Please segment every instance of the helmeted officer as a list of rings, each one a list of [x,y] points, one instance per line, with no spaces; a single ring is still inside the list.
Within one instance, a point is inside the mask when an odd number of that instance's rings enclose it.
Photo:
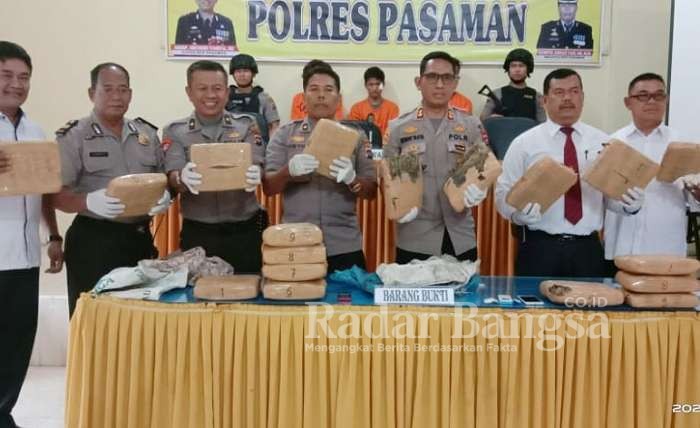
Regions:
[[[218,0],[196,0],[199,7],[197,11],[184,15],[179,18],[176,32],[175,44],[180,45],[231,45],[236,46],[236,41],[234,29],[232,21],[228,18],[220,14],[214,12],[214,6]]]
[[[433,255],[450,254],[461,260],[477,260],[477,253],[474,221],[468,208],[459,214],[454,210],[442,189],[451,170],[469,146],[482,141],[483,130],[478,119],[460,110],[449,107],[449,100],[458,83],[459,61],[445,52],[436,51],[428,54],[421,60],[420,75],[414,80],[422,95],[422,102],[419,107],[390,122],[384,150],[385,159],[406,152],[418,152],[423,168],[423,195],[421,208],[414,208],[398,221],[397,263],[405,264],[414,259],[426,259]],[[488,193],[471,184],[465,191],[463,197],[466,208],[475,207],[486,198]]]
[[[165,150],[165,165],[171,187],[181,194],[181,207],[183,220],[179,246],[184,250],[199,246],[203,247],[208,256],[218,256],[230,263],[237,272],[260,272],[262,263],[261,250],[263,229],[267,226],[267,215],[257,202],[254,192],[261,179],[261,168],[264,156],[264,146],[254,118],[246,114],[226,112],[224,108],[228,99],[227,72],[221,64],[211,61],[197,61],[188,66],[186,92],[195,110],[190,116],[172,122],[165,127],[163,134],[163,143]],[[246,173],[248,187],[244,190],[198,192],[202,176],[197,171],[197,165],[190,160],[190,149],[193,144],[205,144],[210,143],[246,143],[251,145],[252,163]]]
[[[319,167],[319,161],[312,155],[302,153],[314,127],[320,118],[333,119],[340,99],[340,78],[327,64],[308,69],[303,78],[304,95],[308,113],[306,118],[282,125],[273,136],[266,149],[264,190],[267,195],[283,193],[284,210],[283,223],[308,222],[318,225],[322,229],[327,252],[328,272],[350,268],[354,265],[365,268],[365,258],[362,249],[362,237],[355,212],[357,197],[371,199],[376,193],[376,172],[371,156],[371,149],[359,143],[350,159],[342,156],[334,160],[330,168],[335,181],[313,173]]]
[[[95,107],[90,116],[69,122],[56,132],[61,156],[63,189],[54,198],[55,206],[63,211],[78,213],[66,234],[65,247],[69,309],[71,316],[80,293],[92,289],[100,278],[115,268],[136,265],[139,260],[152,258],[157,254],[152,243],[148,216],[117,218],[126,209],[119,199],[106,195],[106,188],[111,179],[128,174],[163,172],[163,156],[155,126],[142,119],[131,120],[124,117],[129,105],[132,93],[129,84],[129,74],[125,68],[115,63],[102,63],[91,70],[91,86],[88,94]],[[165,191],[162,197],[148,214],[155,215],[167,210],[171,200],[169,192]]]
[[[526,117],[541,123],[547,119],[542,103],[542,95],[533,88],[527,86],[526,81],[534,70],[534,60],[532,54],[527,50],[520,47],[509,52],[505,59],[503,66],[510,80],[509,85],[494,90],[488,98],[480,116],[482,121],[490,117],[502,116],[509,117]]]
[[[559,20],[546,22],[542,25],[537,45],[537,49],[593,49],[593,44],[592,27],[585,23],[575,20],[578,0],[558,0],[559,12]]]
[[[229,99],[225,110],[232,112],[242,112],[252,114],[256,119],[264,140],[269,142],[269,137],[279,125],[280,119],[278,111],[274,101],[270,95],[259,85],[253,85],[254,78],[259,72],[257,63],[254,57],[247,54],[239,53],[230,59],[229,72],[236,84],[229,87]]]

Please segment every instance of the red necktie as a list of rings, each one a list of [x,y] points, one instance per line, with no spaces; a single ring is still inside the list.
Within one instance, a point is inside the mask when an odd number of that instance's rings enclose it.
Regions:
[[[580,180],[578,177],[576,183],[565,193],[565,218],[572,224],[577,224],[582,217],[582,204]],[[561,131],[566,135],[566,139],[564,149],[564,166],[571,167],[578,175],[579,171],[576,150],[572,137],[574,129],[570,127],[562,127]]]

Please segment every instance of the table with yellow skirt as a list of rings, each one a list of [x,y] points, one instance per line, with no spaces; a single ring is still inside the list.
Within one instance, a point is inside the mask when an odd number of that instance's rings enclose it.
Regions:
[[[465,315],[452,308],[350,306],[324,305],[310,306],[192,303],[179,304],[135,301],[83,294],[71,322],[65,421],[68,428],[234,428],[352,428],[446,428],[450,427],[557,428],[578,427],[699,428],[700,414],[691,411],[700,401],[700,315],[694,312],[598,312],[539,309],[507,310],[492,308]]]

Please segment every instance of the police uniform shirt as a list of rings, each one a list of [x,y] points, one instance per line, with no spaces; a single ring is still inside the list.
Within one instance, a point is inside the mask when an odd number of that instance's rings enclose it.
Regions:
[[[515,138],[507,151],[502,164],[503,172],[497,181],[495,193],[497,210],[505,218],[510,220],[516,209],[505,202],[507,194],[532,164],[546,156],[561,164],[564,164],[564,148],[566,137],[558,124],[548,120]],[[543,231],[550,234],[588,235],[601,229],[603,224],[604,208],[603,194],[581,179],[583,217],[575,225],[566,220],[564,214],[564,196],[560,197],[542,216],[541,221],[527,227],[531,229]],[[603,148],[602,144],[609,142],[609,135],[591,126],[579,121],[571,126],[574,130],[572,137],[576,149],[579,171],[583,172],[590,166]]]
[[[482,141],[482,128],[479,119],[457,109],[450,108],[436,131],[431,120],[424,117],[423,109],[419,107],[390,122],[384,149],[385,158],[412,151],[419,153],[423,170],[423,194],[422,205],[415,220],[404,224],[398,224],[398,247],[404,250],[425,254],[439,255],[441,252],[444,229],[447,229],[456,254],[461,254],[476,247],[474,224],[469,208],[458,214],[452,207],[442,189],[450,171],[455,165],[468,146]]]
[[[27,269],[40,266],[41,258],[41,246],[39,232],[39,225],[41,218],[41,195],[21,195],[19,196],[4,196],[0,197],[0,247],[0,271],[9,270]],[[9,117],[0,112],[0,141],[5,142],[19,141],[24,142],[46,140],[45,134],[39,126],[31,120],[20,109],[20,117],[16,127]]]
[[[362,239],[355,211],[356,207],[356,197],[345,183],[339,183],[317,174],[311,174],[310,179],[290,180],[283,193],[284,214],[282,219],[284,223],[301,222],[309,222],[317,225],[322,229],[328,257],[362,250]],[[302,153],[315,123],[309,117],[282,125],[273,135],[267,147],[265,159],[266,172],[275,172],[286,165],[294,155]],[[376,171],[371,155],[359,142],[351,158],[358,178],[371,178],[376,180]]]
[[[275,103],[272,97],[266,92],[262,92],[259,94],[260,106],[260,112],[265,118],[268,124],[280,121],[280,117]]]
[[[204,19],[199,12],[194,12],[189,14],[181,16],[178,21],[175,44],[180,45],[210,45],[210,39],[214,38],[211,42],[219,42],[224,45],[236,45],[236,41],[234,29],[232,21],[228,18],[217,13],[211,18]]]
[[[543,106],[543,95],[536,91],[536,96],[534,101],[536,104],[536,117],[533,119],[540,123],[546,122],[546,113]],[[496,104],[491,98],[487,98],[486,102],[484,106],[480,117],[484,120],[496,112]],[[493,93],[499,100],[503,100],[503,87],[494,90]],[[527,99],[523,98],[523,101],[532,101]]]
[[[190,159],[190,147],[195,144],[218,143],[247,143],[251,145],[252,163],[263,166],[264,150],[258,129],[253,118],[249,115],[225,112],[220,121],[213,126],[205,126],[194,113],[186,118],[172,122],[164,128],[163,137],[165,152],[165,171],[180,171]],[[187,219],[207,223],[237,222],[249,219],[260,209],[254,192],[247,192],[243,189],[217,192],[200,192],[197,196],[188,192],[181,195],[181,204],[182,216]]]
[[[695,198],[685,192],[682,180],[671,183],[659,182],[654,178],[645,189],[645,202],[636,215],[626,215],[606,209],[604,226],[605,250],[605,259],[611,259],[620,255],[661,254],[669,254],[685,256],[687,252],[686,234],[687,228],[686,203],[690,205],[693,211],[697,211],[698,203]],[[612,137],[626,143],[655,162],[660,163],[671,141],[686,141],[674,130],[664,125],[658,127],[648,135],[644,135],[633,123],[617,131]]]
[[[566,48],[573,49],[593,49],[593,39],[591,26],[579,21],[574,21],[570,29],[566,29],[560,20],[555,21],[550,21],[542,25],[537,45],[537,49],[562,49]]]
[[[57,140],[60,147],[62,178],[63,185],[75,193],[87,193],[107,187],[110,181],[114,178],[129,174],[156,173],[163,172],[163,156],[156,128],[141,119],[131,120],[125,118],[121,139],[116,136],[106,127],[101,124],[93,111],[90,116],[68,123],[64,128],[57,130]],[[127,223],[148,220],[147,216],[115,220]],[[103,218],[85,209],[81,215],[99,219]]]

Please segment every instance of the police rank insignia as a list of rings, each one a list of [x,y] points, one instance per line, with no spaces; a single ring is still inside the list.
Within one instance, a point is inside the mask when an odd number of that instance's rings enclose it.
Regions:
[[[144,146],[148,146],[150,143],[150,142],[149,138],[145,135],[140,133],[138,136],[138,143]]]
[[[301,130],[303,132],[309,132],[310,128],[308,123],[306,122],[305,121],[302,125]]]
[[[299,135],[295,135],[291,137],[291,140],[296,143],[303,143],[305,139],[305,137]]]
[[[417,132],[417,127],[413,126],[408,126],[403,129],[403,133],[408,134],[414,133]]]
[[[236,131],[232,131],[228,136],[228,138],[232,139],[236,139],[240,137],[240,134]]]
[[[232,125],[232,120],[230,116],[226,115],[224,115],[224,123],[229,126]]]
[[[447,119],[449,120],[453,120],[454,118],[454,112],[452,110],[448,110],[447,113]]]
[[[465,127],[461,125],[458,125],[453,128],[454,133],[455,132],[460,133],[465,131]]]
[[[196,125],[196,122],[194,118],[191,118],[188,123],[188,127],[190,131],[195,129]]]

